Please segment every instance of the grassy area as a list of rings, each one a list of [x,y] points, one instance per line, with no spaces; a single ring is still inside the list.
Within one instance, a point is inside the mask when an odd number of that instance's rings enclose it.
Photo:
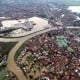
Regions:
[[[3,55],[7,55],[7,57],[10,51],[15,45],[17,42],[0,42],[0,57],[5,56]],[[11,76],[9,77],[5,76],[9,74],[6,68],[6,65],[8,64],[6,64],[0,67],[0,80],[11,80]]]
[[[17,51],[14,57],[15,62],[16,61],[19,55],[24,48],[25,47],[25,43],[22,45],[21,46]]]
[[[67,47],[67,50],[70,52],[74,52],[74,51],[71,47]]]
[[[4,58],[3,57],[5,54],[8,58],[8,55],[10,51],[14,46],[16,43],[17,42],[0,42],[0,58]],[[0,66],[0,71],[6,68],[7,64],[6,62],[4,65]],[[0,78],[0,80],[1,80],[1,79]]]
[[[13,47],[16,43],[17,42],[0,42],[0,56],[3,55],[8,55],[9,52]]]
[[[68,45],[67,46],[67,41],[64,36],[56,36],[57,41],[56,39],[57,43],[57,45],[60,47],[67,47]]]
[[[6,77],[8,76],[5,76],[9,74],[7,70],[6,69],[2,69],[1,71],[0,69],[0,80],[10,80],[10,77]]]

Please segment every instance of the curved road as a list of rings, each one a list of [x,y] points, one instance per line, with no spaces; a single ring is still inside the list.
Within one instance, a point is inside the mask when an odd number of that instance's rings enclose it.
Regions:
[[[23,37],[17,38],[0,38],[0,41],[3,42],[15,42],[20,41],[24,39],[26,40],[28,38],[26,37],[33,36],[33,34],[36,35],[47,32],[51,30],[57,30],[59,28],[55,27],[50,27],[52,28],[42,30],[37,32],[35,32],[31,34],[27,35]]]
[[[4,38],[0,38],[0,41],[7,42],[11,42],[18,41],[18,42],[15,47],[11,50],[8,57],[8,62],[7,60],[8,66],[7,64],[8,69],[12,71],[17,77],[19,80],[26,80],[26,78],[23,73],[22,71],[17,65],[14,60],[14,57],[16,52],[25,41],[35,36],[39,35],[43,33],[45,33],[52,30],[57,30],[59,28],[55,27],[53,27],[51,28],[37,32],[34,33],[24,37],[20,38],[6,38],[8,39]]]
[[[25,39],[29,36],[33,34],[34,34],[33,32],[32,34],[30,34],[26,36],[19,38],[0,38],[0,42],[15,42]],[[47,29],[37,32],[35,32],[36,35],[37,34],[47,32],[51,30],[55,30],[62,29],[62,27],[56,28],[58,27],[52,27],[48,29]],[[67,26],[66,28],[69,29],[80,29],[80,27]]]
[[[8,69],[14,73],[17,77],[19,80],[26,80],[26,78],[23,73],[21,69],[17,66],[14,60],[14,57],[16,52],[19,48],[24,42],[24,39],[23,41],[19,41],[16,45],[10,52],[8,57],[7,64]]]

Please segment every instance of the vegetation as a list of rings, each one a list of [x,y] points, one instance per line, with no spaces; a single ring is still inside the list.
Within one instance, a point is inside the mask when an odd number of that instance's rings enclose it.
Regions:
[[[0,69],[0,80],[11,80],[9,79],[11,78],[6,76],[9,75],[8,71],[6,69],[2,69],[1,71]]]
[[[31,61],[35,60],[34,59],[34,56],[30,55],[26,58],[26,60]]]
[[[17,42],[0,42],[0,57],[4,55],[8,55],[8,54],[13,47],[16,43]]]
[[[25,42],[17,51],[14,57],[15,62],[16,61],[19,55],[24,48],[25,46]]]
[[[6,58],[7,58],[10,51],[16,43],[17,42],[0,42],[0,57],[1,61],[5,58],[3,58],[6,54]],[[7,65],[6,61],[4,64],[0,66],[0,73],[2,69],[3,71],[6,67]],[[1,79],[0,78],[0,80],[1,80]]]
[[[17,42],[0,42],[0,58],[4,56],[5,55],[7,55],[7,57],[10,51],[14,46],[16,43]],[[12,80],[10,79],[13,77],[9,76],[9,73],[6,68],[7,63],[4,64],[4,65],[0,67],[0,80]]]

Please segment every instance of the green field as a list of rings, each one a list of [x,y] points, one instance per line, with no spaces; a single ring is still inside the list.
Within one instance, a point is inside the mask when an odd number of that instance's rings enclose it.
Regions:
[[[56,39],[57,43],[57,45],[60,47],[67,47],[68,45],[67,46],[67,41],[64,36],[56,36],[57,41]]]
[[[9,52],[13,47],[16,43],[17,42],[0,42],[0,56],[3,55],[8,55]]]
[[[8,55],[10,51],[14,46],[16,43],[17,42],[0,42],[0,57],[5,55],[9,56]],[[11,77],[7,77],[6,75],[8,75],[8,70],[7,72],[6,65],[8,64],[6,64],[0,67],[0,80],[11,80]]]
[[[2,58],[5,54],[8,58],[8,55],[10,51],[14,46],[16,43],[17,42],[0,42],[0,58]],[[7,65],[7,63],[3,64],[5,65],[0,66],[0,73],[1,71],[1,70],[5,69]],[[1,79],[0,78],[0,80],[1,80]]]
[[[15,62],[16,61],[21,52],[24,48],[25,47],[25,43],[24,42],[22,46],[21,44],[21,46],[17,51],[14,57]]]
[[[10,80],[10,77],[5,76],[8,75],[8,71],[6,69],[2,69],[1,71],[0,69],[0,80]]]

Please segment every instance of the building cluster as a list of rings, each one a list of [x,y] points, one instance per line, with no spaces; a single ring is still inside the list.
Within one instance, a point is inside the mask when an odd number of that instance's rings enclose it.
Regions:
[[[80,80],[80,47],[79,47],[80,45],[74,40],[74,36],[73,35],[71,39],[71,35],[70,35],[67,33],[63,31],[55,30],[57,31],[51,31],[41,35],[34,37],[31,39],[25,42],[25,47],[23,51],[22,51],[20,56],[18,57],[18,61],[19,65],[23,71],[26,77],[30,79],[28,80]],[[26,55],[26,59],[24,59],[25,57]],[[23,54],[25,55],[22,55]]]

